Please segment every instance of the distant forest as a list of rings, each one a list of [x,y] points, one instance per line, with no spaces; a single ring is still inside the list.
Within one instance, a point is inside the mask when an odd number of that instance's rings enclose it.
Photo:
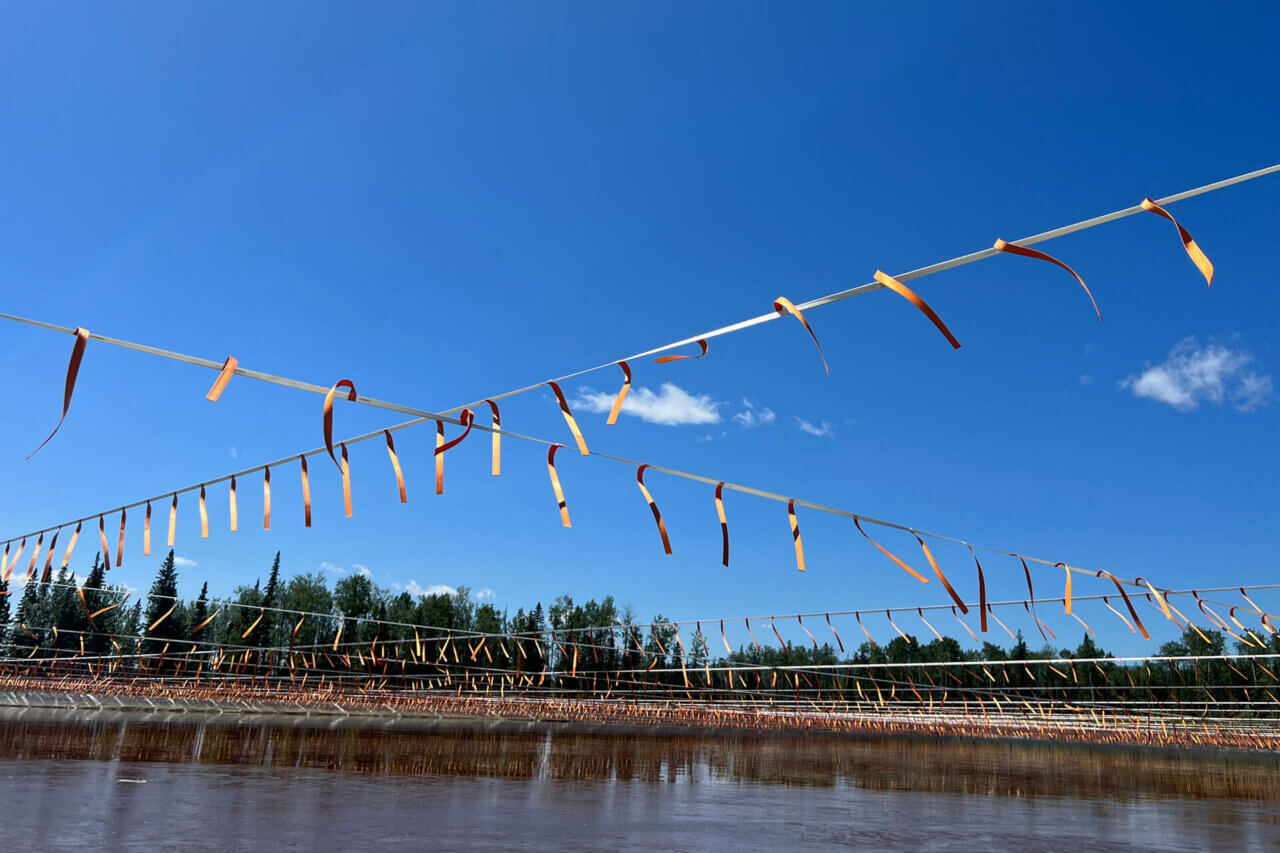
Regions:
[[[966,649],[952,636],[923,642],[909,633],[884,644],[863,643],[846,653],[828,643],[747,644],[728,654],[717,654],[720,635],[699,636],[686,625],[682,634],[661,614],[639,623],[629,607],[619,608],[612,596],[579,604],[567,595],[511,613],[474,600],[465,585],[452,594],[414,595],[381,589],[363,574],[344,575],[330,585],[323,573],[302,573],[281,579],[279,552],[260,581],[234,589],[231,600],[243,607],[221,606],[209,599],[207,581],[194,601],[178,602],[178,572],[172,550],[161,563],[148,597],[108,610],[127,590],[106,583],[106,565],[98,554],[79,594],[75,574],[62,569],[50,583],[28,582],[16,606],[11,608],[8,585],[0,581],[0,647],[13,662],[110,654],[177,657],[190,650],[263,650],[270,666],[282,666],[285,648],[323,649],[332,645],[340,630],[344,648],[381,644],[383,657],[401,658],[416,641],[436,643],[453,634],[466,641],[466,632],[509,635],[508,642],[520,644],[517,654],[496,641],[480,658],[457,655],[418,669],[424,673],[473,669],[549,671],[558,687],[586,688],[595,675],[638,669],[632,681],[671,685],[685,679],[678,670],[727,663],[773,667],[848,663],[901,664],[968,660],[976,666],[917,672],[914,681],[975,687],[999,680],[999,689],[1068,683],[1100,689],[1127,688],[1126,699],[1137,689],[1160,699],[1210,687],[1271,687],[1277,682],[1271,669],[1251,661],[1208,661],[1125,666],[1113,663],[1053,666],[1038,661],[1111,657],[1086,633],[1074,649],[1048,644],[1033,650],[1019,631],[1010,648],[986,640],[978,649]],[[1227,638],[1217,630],[1187,628],[1181,638],[1159,646],[1159,656],[1218,655],[1227,652]],[[805,684],[822,689],[849,689],[850,677],[814,669],[804,676]],[[1280,653],[1280,635],[1273,635],[1264,649],[1235,642],[1239,653]],[[729,688],[723,673],[712,672],[698,687]],[[348,658],[343,664],[353,670],[370,671],[362,654],[360,667]],[[739,676],[741,686],[764,687],[758,669],[749,685]],[[300,617],[283,611],[323,614],[330,618]]]

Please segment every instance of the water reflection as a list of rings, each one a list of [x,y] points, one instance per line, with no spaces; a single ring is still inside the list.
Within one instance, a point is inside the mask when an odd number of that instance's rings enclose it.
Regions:
[[[747,783],[794,787],[854,787],[863,789],[1032,797],[1233,799],[1280,801],[1280,758],[1266,755],[1163,752],[1073,745],[905,740],[860,740],[823,736],[701,736],[580,730],[550,724],[376,719],[57,711],[29,709],[0,711],[0,759],[190,763],[275,768],[317,768],[360,773],[652,783]]]

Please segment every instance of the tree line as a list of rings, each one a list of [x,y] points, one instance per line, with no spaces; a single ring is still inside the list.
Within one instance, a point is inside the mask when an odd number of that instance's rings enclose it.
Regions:
[[[450,593],[411,594],[378,588],[366,574],[344,575],[331,584],[322,572],[304,572],[282,579],[279,551],[262,580],[235,588],[228,604],[210,600],[206,581],[193,601],[179,601],[178,570],[172,550],[162,561],[147,598],[120,605],[127,589],[106,583],[107,562],[97,553],[82,585],[65,567],[49,582],[28,582],[12,614],[8,585],[0,580],[0,646],[13,662],[118,655],[132,672],[142,660],[159,660],[176,671],[183,654],[254,655],[254,670],[276,671],[285,665],[284,649],[344,650],[340,664],[327,655],[329,665],[367,673],[389,659],[401,661],[400,674],[437,675],[471,670],[552,673],[552,685],[589,690],[619,671],[636,671],[626,678],[632,684],[763,690],[779,688],[776,668],[788,667],[781,686],[843,693],[852,684],[848,676],[823,667],[846,663],[879,665],[856,675],[938,687],[1021,689],[1068,684],[1094,698],[1175,698],[1212,687],[1275,685],[1275,670],[1252,662],[1205,661],[1120,665],[1086,633],[1074,649],[1046,644],[1033,651],[1020,630],[1009,649],[989,641],[969,650],[947,635],[924,643],[907,632],[884,644],[864,642],[850,652],[827,643],[751,642],[723,655],[712,651],[715,638],[678,627],[662,616],[638,624],[631,607],[619,607],[612,596],[577,604],[569,594],[512,613],[473,599],[466,585]],[[1180,639],[1161,645],[1160,657],[1224,655],[1228,641],[1220,631],[1188,628]],[[1280,635],[1272,635],[1263,648],[1236,641],[1239,653],[1280,653]],[[414,645],[433,649],[431,657],[419,652],[410,667],[402,661]],[[923,669],[907,664],[961,662],[972,666]],[[709,669],[719,663],[745,668],[736,677]],[[480,643],[478,635],[506,635],[507,642]],[[1076,666],[1074,659],[1099,661]],[[1065,667],[1044,661],[1069,660]],[[361,648],[371,649],[371,663]]]

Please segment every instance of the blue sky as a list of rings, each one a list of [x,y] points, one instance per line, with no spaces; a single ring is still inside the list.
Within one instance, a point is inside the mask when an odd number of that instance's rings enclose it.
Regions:
[[[1264,3],[1207,17],[1182,4],[1025,9],[1011,4],[808,4],[355,6],[6,7],[0,32],[3,310],[325,384],[349,376],[367,394],[437,411],[766,311],[780,293],[799,301],[915,267],[1274,163],[1277,11]],[[1219,269],[1208,292],[1165,221],[1143,215],[1043,246],[1082,271],[1108,320],[1101,325],[1073,281],[1047,265],[1003,256],[922,281],[916,286],[965,345],[955,353],[907,303],[883,291],[811,313],[833,371],[828,379],[800,326],[778,322],[714,342],[710,357],[661,367],[637,363],[635,384],[654,393],[658,424],[630,414],[613,428],[583,405],[578,417],[592,447],[867,513],[983,543],[1176,586],[1271,581],[1276,538],[1277,408],[1267,384],[1275,370],[1277,176],[1173,206]],[[810,571],[797,575],[783,506],[732,495],[733,569],[719,566],[719,532],[709,489],[655,475],[646,479],[667,520],[676,554],[665,558],[630,469],[562,453],[560,467],[575,527],[560,528],[539,448],[508,442],[503,477],[488,477],[488,442],[475,436],[448,457],[445,497],[431,495],[431,431],[399,437],[411,503],[400,507],[381,445],[353,448],[355,517],[343,519],[337,472],[314,464],[316,527],[303,531],[295,470],[275,474],[275,530],[254,530],[258,482],[242,485],[241,532],[226,533],[225,491],[211,492],[213,536],[202,542],[193,500],[182,505],[183,589],[224,591],[260,576],[278,548],[289,571],[365,566],[380,585],[470,584],[503,606],[612,593],[641,613],[686,618],[944,602],[938,583],[921,588],[877,554],[845,520],[800,514]],[[91,344],[68,421],[56,439],[30,462],[23,459],[55,423],[70,338],[6,325],[0,351],[8,387],[0,443],[9,450],[0,511],[5,537],[319,445],[320,399],[237,378],[216,406],[203,400],[212,373]],[[568,440],[551,394],[530,393],[502,407],[509,429]],[[985,562],[993,598],[1022,596],[1021,567],[994,557]],[[338,437],[401,421],[388,413],[339,405]],[[155,572],[134,529],[119,580],[144,587]],[[575,401],[617,390],[616,369],[567,383]],[[963,548],[937,552],[966,596],[976,584]],[[886,544],[920,564],[912,540],[887,535]],[[1109,646],[1138,649],[1106,621]],[[1058,574],[1041,573],[1040,590],[1058,592]],[[82,575],[93,539],[77,548]]]

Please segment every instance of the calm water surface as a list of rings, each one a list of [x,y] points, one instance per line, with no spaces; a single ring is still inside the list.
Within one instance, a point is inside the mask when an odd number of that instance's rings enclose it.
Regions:
[[[820,737],[728,737],[581,732],[556,727],[379,720],[55,712],[34,710],[0,712],[0,836],[11,850],[208,850],[557,849],[721,850],[868,849],[1021,851],[1034,850],[1280,850],[1280,761],[1273,757],[1174,754],[1029,745],[850,740]]]

